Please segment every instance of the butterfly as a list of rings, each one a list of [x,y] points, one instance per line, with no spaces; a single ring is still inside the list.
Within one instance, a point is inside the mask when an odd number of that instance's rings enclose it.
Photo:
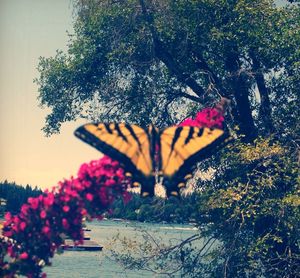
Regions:
[[[192,172],[195,167],[195,163],[209,156],[223,143],[229,138],[223,130],[214,128],[187,126],[174,126],[159,130],[155,126],[151,125],[146,129],[134,124],[118,123],[90,123],[79,127],[75,132],[75,136],[94,147],[104,154],[120,162],[125,171],[125,175],[132,178],[132,186],[137,187],[141,186],[141,195],[145,197],[154,195],[154,189],[157,176],[162,177],[167,197],[172,196],[180,197],[180,188],[185,187],[187,180],[192,177]]]

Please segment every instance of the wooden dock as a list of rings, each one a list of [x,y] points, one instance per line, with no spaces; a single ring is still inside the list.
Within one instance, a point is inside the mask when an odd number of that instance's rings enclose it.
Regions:
[[[73,241],[74,240],[66,239],[64,245],[62,245],[63,249],[67,251],[100,251],[104,248],[101,246],[96,242],[92,240],[85,240],[84,239],[83,244],[75,245]]]

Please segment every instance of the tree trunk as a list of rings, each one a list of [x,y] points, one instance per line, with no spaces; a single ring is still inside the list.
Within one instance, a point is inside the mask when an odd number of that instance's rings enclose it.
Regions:
[[[253,64],[253,69],[255,73],[255,78],[260,96],[260,98],[261,104],[260,102],[259,117],[262,119],[266,134],[271,134],[275,130],[271,114],[270,100],[269,97],[269,89],[267,88],[263,74],[261,70],[260,64],[256,57],[256,56],[253,51],[250,51],[250,56],[252,60]]]
[[[250,105],[249,96],[249,89],[247,85],[247,79],[246,75],[242,73],[238,56],[237,50],[231,49],[228,53],[227,60],[226,58],[225,65],[226,69],[230,72],[230,86],[233,92],[236,104],[236,110],[237,112],[235,116],[237,118],[235,119],[239,126],[241,134],[245,135],[245,141],[252,142],[257,136],[257,130],[255,126]]]

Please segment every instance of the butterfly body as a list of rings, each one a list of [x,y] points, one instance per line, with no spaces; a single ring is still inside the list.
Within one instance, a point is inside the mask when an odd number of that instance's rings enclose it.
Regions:
[[[101,123],[90,123],[80,127],[75,131],[75,135],[85,142],[91,145],[103,153],[120,162],[125,170],[132,178],[133,187],[141,185],[141,196],[154,196],[155,177],[159,176],[163,177],[163,182],[166,189],[167,196],[179,196],[180,189],[184,187],[192,172],[196,162],[205,158],[218,146],[226,140],[226,135],[223,130],[219,129],[202,128],[187,126],[175,127],[169,127],[160,131],[151,124],[146,130],[136,125],[131,125],[123,123],[113,123],[109,124]]]

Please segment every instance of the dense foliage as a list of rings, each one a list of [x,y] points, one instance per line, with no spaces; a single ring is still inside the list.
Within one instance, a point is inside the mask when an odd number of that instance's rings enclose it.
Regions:
[[[299,274],[300,252],[299,244],[300,218],[300,200],[299,196],[300,190],[299,165],[295,162],[289,149],[273,139],[257,138],[252,146],[237,142],[222,154],[221,158],[222,168],[210,183],[202,184],[205,189],[205,193],[200,195],[198,206],[198,223],[206,224],[207,229],[203,234],[209,236],[214,235],[223,243],[217,253],[220,261],[211,265],[209,270],[213,277],[218,277],[218,273],[222,272],[224,276],[231,277],[261,277],[295,277]]]
[[[1,197],[3,203],[0,208],[0,217],[3,216],[5,211],[9,211],[13,213],[15,213],[19,212],[21,205],[25,203],[29,197],[35,197],[41,194],[42,192],[41,190],[36,187],[32,189],[32,186],[28,185],[24,186],[18,185],[14,182],[13,182],[4,181],[0,183],[0,199]]]
[[[201,164],[203,168],[215,173],[211,178],[198,182],[198,196],[194,203],[197,224],[203,236],[218,241],[218,248],[207,250],[205,259],[197,250],[191,250],[184,244],[170,250],[182,250],[186,246],[182,261],[179,253],[174,255],[186,275],[192,277],[260,277],[295,277],[300,273],[299,226],[299,190],[300,111],[298,107],[300,102],[300,10],[299,1],[286,1],[285,5],[276,6],[276,1],[266,0],[182,0],[175,1],[149,0],[110,1],[106,0],[76,0],[74,33],[71,37],[67,54],[59,51],[55,57],[41,58],[39,66],[40,75],[38,79],[40,104],[53,109],[46,120],[44,131],[49,135],[59,131],[61,123],[81,117],[101,121],[124,120],[144,125],[153,122],[160,127],[173,124],[193,114],[195,110],[215,102],[222,95],[232,100],[231,110],[227,116],[228,127],[237,140],[212,159]],[[140,266],[144,261],[139,257],[139,264],[130,264]],[[145,265],[150,255],[144,259]]]

